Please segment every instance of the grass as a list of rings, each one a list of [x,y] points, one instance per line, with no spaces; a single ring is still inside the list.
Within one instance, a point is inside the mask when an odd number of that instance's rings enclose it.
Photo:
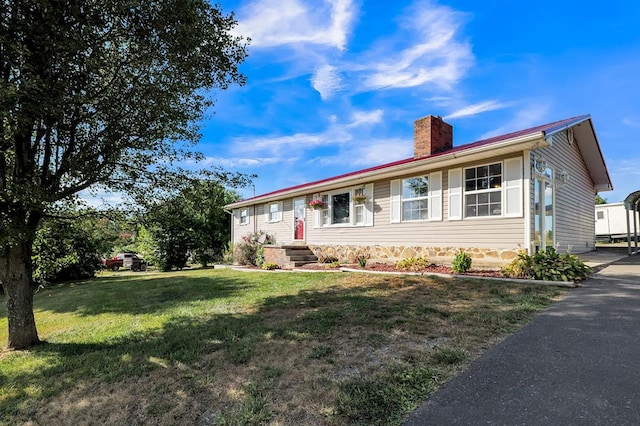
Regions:
[[[481,280],[327,273],[277,273],[203,269],[161,274],[114,273],[92,280],[64,284],[38,291],[35,298],[35,313],[42,344],[23,352],[5,352],[0,355],[0,424],[147,424],[214,424],[223,425],[274,424],[340,425],[345,424],[400,424],[405,415],[486,349],[516,330],[566,291],[551,287],[515,285]],[[6,341],[6,312],[4,306],[0,307],[0,341]]]

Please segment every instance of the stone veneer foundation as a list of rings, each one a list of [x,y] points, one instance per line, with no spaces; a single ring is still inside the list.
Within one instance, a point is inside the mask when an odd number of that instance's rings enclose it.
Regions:
[[[330,258],[349,263],[356,263],[359,256],[365,256],[369,262],[394,263],[405,258],[426,256],[432,262],[438,264],[451,265],[452,261],[462,248],[458,247],[432,247],[410,246],[382,246],[330,245],[318,245],[308,244],[309,248],[318,258],[321,263],[325,259]],[[494,268],[508,264],[523,250],[501,249],[471,248],[464,248],[465,252],[472,258],[474,267]]]

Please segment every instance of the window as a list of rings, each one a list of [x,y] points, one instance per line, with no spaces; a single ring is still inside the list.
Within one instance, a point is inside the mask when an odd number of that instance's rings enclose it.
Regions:
[[[373,226],[373,184],[367,184],[356,187],[339,189],[335,191],[323,194],[315,194],[313,198],[322,200],[323,207],[315,211],[314,227],[325,227],[334,226],[338,227],[349,226]]]
[[[331,219],[331,224],[346,224],[350,223],[350,192],[343,192],[345,193],[331,194],[331,206],[332,210]]]
[[[278,222],[282,220],[282,203],[273,203],[269,205],[269,209],[268,214],[269,212],[268,221],[271,222]]]
[[[247,209],[242,209],[240,212],[240,225],[245,225],[249,223],[248,218],[248,213]]]
[[[402,221],[424,220],[428,220],[429,181],[427,176],[423,176],[402,180]]]
[[[502,215],[502,163],[494,163],[496,164],[486,165],[465,169],[465,180],[464,184],[465,198],[465,217],[475,217],[498,216]]]
[[[604,218],[604,213],[603,211],[599,211],[595,213],[597,213],[597,220],[603,220]]]
[[[395,223],[428,220],[442,220],[442,172],[438,171],[426,175],[408,178],[400,180],[392,180],[390,184],[390,222]]]

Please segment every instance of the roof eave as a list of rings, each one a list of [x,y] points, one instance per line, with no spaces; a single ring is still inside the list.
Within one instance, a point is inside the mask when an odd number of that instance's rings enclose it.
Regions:
[[[415,171],[426,171],[440,168],[444,168],[469,161],[479,160],[544,147],[549,145],[542,132],[536,132],[510,139],[467,149],[443,153],[394,166],[372,170],[367,172],[352,174],[334,179],[313,182],[303,186],[251,198],[227,205],[225,208],[232,209],[303,195],[331,190],[337,188],[357,184],[361,181],[366,180],[391,178],[409,174]]]

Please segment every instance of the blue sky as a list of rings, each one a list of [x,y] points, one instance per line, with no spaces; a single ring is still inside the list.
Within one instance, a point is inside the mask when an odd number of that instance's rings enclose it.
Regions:
[[[629,193],[640,188],[640,2],[616,0],[605,2],[482,0],[403,1],[347,0],[222,0],[222,9],[227,12],[234,11],[239,22],[236,33],[252,38],[248,58],[241,68],[248,78],[247,85],[216,93],[215,113],[202,123],[202,139],[197,148],[207,156],[207,163],[232,171],[258,174],[254,187],[258,194],[412,156],[413,121],[426,115],[440,115],[454,127],[454,146],[492,136],[582,114],[591,113],[615,190],[600,194],[610,202],[620,201]],[[244,197],[251,197],[253,188],[239,190]]]

